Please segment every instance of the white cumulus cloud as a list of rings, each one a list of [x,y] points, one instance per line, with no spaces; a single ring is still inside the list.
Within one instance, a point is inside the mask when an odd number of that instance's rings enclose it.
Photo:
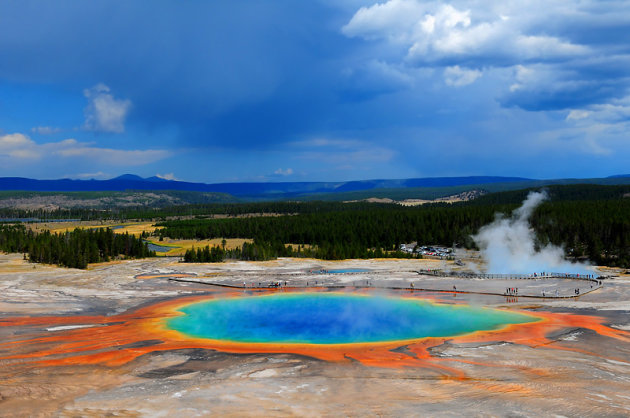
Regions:
[[[8,134],[0,137],[0,158],[16,159],[20,160],[37,159],[41,156],[41,151],[37,149],[35,142],[25,135],[20,133],[15,133],[13,134]]]
[[[156,177],[166,180],[170,180],[174,181],[179,180],[175,177],[174,173],[166,173],[164,174],[156,174]]]
[[[88,179],[102,179],[111,177],[110,175],[102,171],[97,171],[99,172],[87,173],[81,173],[63,176],[65,179],[65,177],[69,178]]]
[[[288,168],[285,170],[284,170],[281,168],[280,168],[274,171],[274,173],[275,175],[286,176],[292,175],[294,172],[292,168]]]
[[[585,110],[581,110],[577,109],[579,110],[571,110],[567,116],[566,119],[567,121],[572,120],[579,120],[587,118],[591,113],[591,112]]]
[[[471,84],[475,82],[478,78],[482,76],[482,72],[478,70],[463,68],[457,65],[456,66],[448,67],[444,70],[444,78],[447,85],[455,87],[459,87]]]
[[[498,102],[505,107],[517,107],[532,111],[575,109],[582,105],[603,104],[619,96],[628,86],[627,68],[630,61],[627,42],[617,34],[628,32],[630,11],[624,1],[599,2],[578,0],[555,1],[533,0],[525,2],[514,0],[467,1],[463,0],[432,1],[412,0],[387,0],[372,5],[360,7],[341,29],[346,36],[365,40],[368,48],[372,48],[371,59],[383,62],[403,74],[413,74],[409,69],[442,69],[446,85],[457,87],[473,83],[481,74],[473,71],[483,70],[489,85],[500,85],[504,93],[498,93]],[[508,79],[501,70],[511,71],[512,80]]]
[[[79,158],[94,162],[115,165],[127,165],[136,166],[143,165],[158,161],[171,155],[170,151],[157,149],[139,150],[126,150],[98,147],[88,143],[79,142],[74,139],[66,139],[61,141],[39,144],[26,135],[19,133],[14,133],[0,136],[0,162],[9,163],[21,162],[26,163],[30,161],[39,163],[49,158],[62,158],[66,159]]]
[[[460,60],[481,61],[499,66],[511,66],[526,60],[541,61],[567,59],[588,53],[589,48],[546,33],[539,25],[539,19],[534,18],[523,10],[524,6],[518,2],[507,2],[489,1],[482,6],[474,3],[459,1],[449,3],[414,0],[390,0],[386,2],[360,8],[342,30],[345,35],[370,40],[384,40],[404,47],[407,61],[420,65],[439,65]]]
[[[103,132],[122,133],[125,129],[124,123],[132,104],[130,100],[116,99],[111,92],[109,87],[102,83],[100,83],[89,89],[85,89],[83,93],[88,100],[88,105],[85,109],[85,120],[84,129]]]

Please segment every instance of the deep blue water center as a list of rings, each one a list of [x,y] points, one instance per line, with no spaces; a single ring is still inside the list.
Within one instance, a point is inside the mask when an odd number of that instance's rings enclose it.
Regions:
[[[184,315],[168,319],[168,327],[194,337],[249,343],[291,343],[334,344],[372,342],[380,342],[460,335],[480,330],[495,330],[507,324],[533,322],[535,318],[517,313],[484,308],[438,304],[418,299],[381,297],[333,293],[289,293],[258,296],[217,299],[191,304],[179,309]]]

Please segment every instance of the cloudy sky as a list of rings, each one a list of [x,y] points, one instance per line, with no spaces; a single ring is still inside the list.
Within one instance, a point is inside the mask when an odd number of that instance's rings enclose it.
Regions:
[[[167,1],[137,2],[109,0],[43,1],[7,0],[0,3],[0,176],[22,176],[38,178],[109,178],[125,173],[208,182],[239,181],[304,181],[478,175],[522,176],[535,178],[594,177],[630,173],[630,3],[626,0],[511,0],[429,1],[293,0]]]

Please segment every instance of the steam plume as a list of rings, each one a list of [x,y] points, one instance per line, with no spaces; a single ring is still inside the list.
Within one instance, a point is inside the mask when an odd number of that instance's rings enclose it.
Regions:
[[[589,274],[590,270],[587,265],[565,261],[563,248],[550,244],[537,251],[535,247],[535,233],[529,224],[529,220],[535,208],[547,198],[547,194],[543,192],[530,192],[523,205],[514,212],[510,218],[499,216],[492,223],[481,228],[473,238],[481,250],[482,256],[487,263],[487,273],[526,274],[546,272]]]

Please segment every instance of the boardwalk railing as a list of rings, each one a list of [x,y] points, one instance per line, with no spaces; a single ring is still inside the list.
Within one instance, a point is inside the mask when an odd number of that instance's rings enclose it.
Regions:
[[[466,272],[448,272],[436,269],[429,270],[429,269],[416,271],[418,274],[435,276],[440,277],[476,278],[479,279],[535,279],[546,278],[563,279],[561,278],[571,279],[588,280],[598,282],[601,277],[589,274],[546,272],[527,274],[495,274]]]

